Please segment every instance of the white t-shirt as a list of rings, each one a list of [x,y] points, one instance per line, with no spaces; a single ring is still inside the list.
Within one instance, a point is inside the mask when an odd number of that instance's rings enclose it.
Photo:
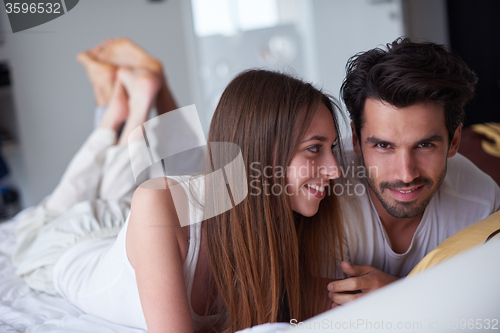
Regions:
[[[356,265],[370,265],[386,273],[396,276],[405,277],[421,259],[443,241],[461,229],[490,215],[500,209],[500,189],[493,179],[480,170],[470,161],[462,155],[458,154],[448,159],[447,172],[445,179],[430,201],[416,230],[411,243],[407,251],[401,254],[395,253],[392,249],[389,240],[375,208],[369,196],[368,187],[364,178],[350,178],[351,184],[351,193],[358,193],[363,195],[341,196],[342,203],[346,216],[344,227],[344,260]],[[363,166],[361,159],[352,151],[347,151],[346,156],[350,166],[357,170],[357,166]]]

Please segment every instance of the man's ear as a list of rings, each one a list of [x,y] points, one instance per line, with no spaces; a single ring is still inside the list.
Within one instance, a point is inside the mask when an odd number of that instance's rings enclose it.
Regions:
[[[457,152],[460,144],[461,139],[461,135],[463,126],[462,122],[457,128],[455,131],[454,135],[449,148],[448,151],[447,157],[449,158],[454,156]]]
[[[360,141],[356,133],[355,127],[352,121],[351,122],[352,140],[354,152],[360,157],[362,157],[361,149],[360,145]]]

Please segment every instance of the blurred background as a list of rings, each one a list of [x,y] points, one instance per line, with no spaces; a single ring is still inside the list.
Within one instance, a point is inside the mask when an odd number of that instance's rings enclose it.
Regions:
[[[0,159],[0,181],[2,196],[10,210],[2,213],[8,215],[20,208],[36,204],[55,187],[67,164],[93,128],[95,100],[83,67],[74,59],[80,51],[93,47],[104,39],[119,37],[130,38],[162,62],[169,82],[179,106],[196,104],[206,135],[214,108],[223,89],[235,74],[247,68],[263,67],[281,70],[311,82],[337,98],[344,75],[346,60],[356,53],[386,44],[401,36],[444,44],[462,56],[480,77],[476,97],[467,110],[467,124],[500,120],[500,111],[496,102],[500,92],[500,53],[497,34],[500,30],[500,2],[495,0],[121,0],[81,0],[75,8],[55,20],[22,32],[12,33],[4,7],[0,4],[0,139],[2,143]]]

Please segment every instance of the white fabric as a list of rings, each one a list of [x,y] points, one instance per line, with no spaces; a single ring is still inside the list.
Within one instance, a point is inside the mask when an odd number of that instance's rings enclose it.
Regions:
[[[281,333],[286,331],[290,328],[290,324],[288,323],[265,323],[267,324],[263,324],[251,327],[243,330],[237,331],[237,333]]]
[[[73,246],[88,239],[103,238],[117,235],[121,228],[130,209],[129,204],[117,201],[97,200],[93,201],[85,201],[74,205],[68,212],[53,219],[47,219],[45,224],[37,230],[29,230],[36,233],[34,239],[23,254],[22,259],[17,258],[17,274],[24,277],[30,287],[52,294],[56,294],[53,282],[53,274],[54,264],[58,261],[62,254]],[[38,207],[32,211],[27,212],[19,217],[18,235],[23,237],[23,233],[19,232],[19,225],[28,221],[39,222],[33,217],[43,216],[43,210]]]
[[[96,106],[94,113],[94,128],[100,127],[99,126],[99,125],[104,114],[107,109],[107,106]]]
[[[127,147],[114,145],[116,138],[115,132],[109,129],[99,128],[92,133],[70,163],[60,182],[52,194],[35,207],[29,208],[18,214],[16,227],[17,247],[13,256],[14,265],[18,266],[16,273],[24,277],[29,285],[36,289],[53,294],[52,273],[53,265],[64,251],[78,242],[91,237],[109,237],[117,234],[128,213],[132,195],[136,187],[134,178],[130,169],[129,155]]]
[[[498,257],[500,250],[500,241],[491,241],[486,244],[468,250],[417,275],[400,280],[349,303],[331,310],[300,323],[296,322],[287,332],[395,332],[488,332],[497,331],[500,327],[499,317],[500,309],[500,284],[497,279],[500,274],[500,261]]]
[[[14,273],[15,268],[11,260],[16,240],[15,233],[16,219],[0,224],[0,332],[21,333],[21,332],[34,333],[143,333],[147,331],[115,324],[95,316],[85,313],[63,298],[37,291],[29,287],[23,279]]]
[[[66,251],[54,267],[54,281],[57,292],[86,313],[98,316],[118,324],[146,330],[146,323],[142,310],[135,277],[135,271],[128,259],[126,251],[126,235],[128,224],[128,218],[117,238],[95,239],[83,242]],[[190,241],[187,255],[183,267],[189,301],[191,301],[191,290],[199,253],[201,236],[201,223],[190,225]],[[191,308],[193,323],[195,327],[203,317],[197,315]]]
[[[446,177],[426,208],[421,221],[413,237],[411,244],[406,252],[402,254],[395,253],[391,248],[388,238],[373,204],[369,196],[365,179],[351,179],[351,193],[355,189],[364,195],[343,196],[343,206],[347,217],[344,224],[344,259],[352,264],[361,265],[370,265],[391,275],[402,277],[406,276],[421,259],[443,241],[461,229],[490,215],[500,209],[500,189],[493,180],[462,155],[458,154],[448,160]],[[362,164],[361,159],[350,150],[347,154],[348,161],[354,160],[353,166],[356,174]]]

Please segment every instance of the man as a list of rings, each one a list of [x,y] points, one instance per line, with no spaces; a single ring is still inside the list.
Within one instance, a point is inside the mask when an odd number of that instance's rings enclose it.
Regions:
[[[353,166],[364,167],[364,176],[352,180],[357,184],[367,185],[365,193],[345,198],[347,213],[345,227],[344,261],[340,267],[349,278],[332,282],[328,286],[334,306],[343,304],[407,275],[422,258],[444,240],[459,230],[499,210],[500,204],[500,190],[494,181],[457,152],[460,142],[464,114],[463,107],[473,96],[476,76],[461,59],[441,46],[430,43],[414,43],[399,38],[384,50],[377,48],[354,56],[348,61],[346,77],[341,88],[342,97],[350,114],[353,137]]]

